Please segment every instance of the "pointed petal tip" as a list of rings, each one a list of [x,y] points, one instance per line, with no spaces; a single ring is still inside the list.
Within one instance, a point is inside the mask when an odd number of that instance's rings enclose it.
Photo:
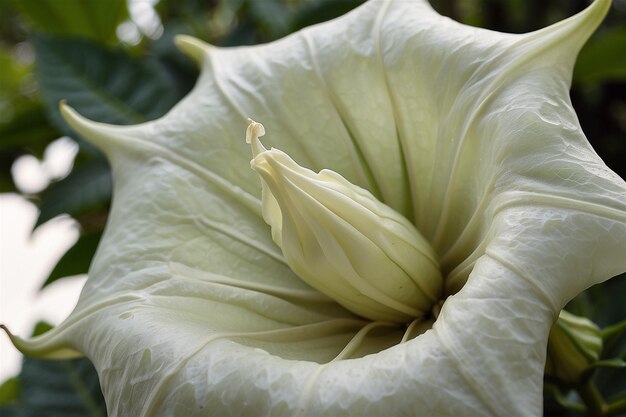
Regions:
[[[203,63],[204,59],[207,54],[213,47],[213,46],[198,39],[188,35],[175,35],[174,42],[177,48],[182,52],[193,59],[196,63],[200,65]]]
[[[575,65],[577,57],[581,49],[601,24],[610,8],[612,0],[595,0],[583,10],[578,13],[556,23],[533,32],[526,33],[519,37],[522,47],[518,50],[521,55],[526,55],[529,61],[537,63],[543,67],[553,66],[565,68],[571,74]]]
[[[59,108],[62,116],[69,126],[87,140],[105,152],[114,144],[123,144],[123,131],[130,126],[117,126],[93,121],[83,116],[71,106],[67,104],[65,100],[59,102]]]
[[[577,14],[542,30],[548,31],[555,30],[556,33],[560,33],[560,36],[565,43],[569,43],[577,53],[600,25],[606,16],[612,4],[612,0],[595,0],[583,10]]]
[[[27,340],[13,334],[4,324],[0,324],[0,329],[4,331],[16,349],[26,356],[44,359],[66,359],[77,358],[85,355],[69,347],[60,337],[60,332],[56,331],[57,327],[39,336]]]
[[[67,100],[64,99],[59,101],[59,110],[62,116],[67,123],[70,123],[70,119],[71,120],[82,117],[76,110],[69,105],[67,104]]]
[[[59,103],[59,110],[63,118],[70,127],[86,139],[102,149],[103,142],[98,139],[100,135],[97,135],[95,125],[96,123],[84,117],[74,109],[74,108],[67,104],[66,100],[61,100]]]
[[[594,17],[589,17],[591,30],[589,35],[600,25],[608,13],[612,5],[612,0],[595,0],[585,9],[580,13],[588,13]]]
[[[596,0],[592,3],[595,4],[597,3],[598,4],[597,8],[598,7],[604,8],[603,9],[606,14],[610,8],[612,4],[613,0]]]

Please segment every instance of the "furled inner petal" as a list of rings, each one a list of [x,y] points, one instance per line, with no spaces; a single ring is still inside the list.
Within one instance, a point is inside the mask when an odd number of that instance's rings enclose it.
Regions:
[[[397,322],[408,322],[425,316],[441,296],[442,280],[436,254],[427,242],[407,219],[376,199],[370,192],[352,184],[335,172],[326,169],[316,173],[300,166],[281,150],[266,150],[257,138],[265,132],[263,125],[250,120],[246,137],[253,150],[252,168],[262,177],[263,218],[272,226],[272,235],[279,246],[292,270],[307,283],[354,312],[369,319]]]

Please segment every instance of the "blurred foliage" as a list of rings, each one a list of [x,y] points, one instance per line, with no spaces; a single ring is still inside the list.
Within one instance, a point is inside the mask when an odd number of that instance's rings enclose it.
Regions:
[[[173,36],[182,32],[220,46],[229,46],[269,42],[304,27],[340,16],[363,2],[357,0],[163,0],[0,0],[0,192],[19,192],[41,208],[37,226],[61,214],[70,214],[82,226],[82,236],[60,261],[43,284],[86,272],[103,230],[111,197],[111,176],[107,162],[100,152],[72,132],[60,119],[58,103],[62,98],[84,115],[98,121],[122,124],[136,123],[160,117],[192,88],[198,73],[196,67],[174,47]],[[614,6],[605,22],[581,52],[574,74],[571,96],[581,124],[594,148],[612,169],[626,179],[626,0],[614,0]],[[568,311],[590,318],[604,329],[602,356],[577,385],[553,379],[546,380],[545,416],[595,415],[584,404],[584,385],[592,381],[607,401],[626,392],[626,373],[623,366],[626,342],[626,306],[622,300],[626,290],[626,275],[587,290],[568,305]],[[51,362],[26,359],[20,376],[0,384],[0,413],[4,416],[105,416],[105,411],[94,370],[87,359]],[[520,33],[539,29],[580,11],[588,4],[586,0],[432,0],[433,7],[441,13],[467,24],[507,32]],[[66,134],[80,144],[73,169],[65,178],[53,179],[45,189],[30,194],[16,187],[10,168],[23,154],[42,158],[47,145]]]
[[[82,0],[65,0],[61,1],[47,0],[11,0],[11,4],[19,13],[21,18],[25,20],[33,29],[53,35],[65,37],[76,37],[92,39],[103,43],[116,42],[116,27],[128,14],[125,0],[114,0],[86,2]]]

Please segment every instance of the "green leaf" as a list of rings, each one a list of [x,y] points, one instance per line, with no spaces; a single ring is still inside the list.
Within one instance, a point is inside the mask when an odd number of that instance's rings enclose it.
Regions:
[[[624,321],[613,326],[604,329],[603,333],[604,345],[601,364],[596,365],[596,372],[594,376],[595,383],[606,398],[610,398],[622,392],[626,391],[626,368],[625,364],[626,342],[626,334],[624,327]],[[616,298],[612,303],[623,303]]]
[[[5,193],[14,192],[16,188],[12,178],[11,168],[14,161],[20,154],[20,153],[13,150],[9,151],[0,151],[0,193]]]
[[[101,237],[102,233],[98,231],[81,236],[75,244],[64,254],[48,277],[42,288],[61,278],[80,274],[87,273],[89,266],[94,255]]]
[[[61,135],[56,128],[49,123],[44,106],[41,102],[33,101],[14,104],[13,115],[10,121],[4,123],[0,123],[0,151],[11,149],[19,149],[23,152],[28,151],[39,157],[43,156],[43,152],[48,144],[59,137]]]
[[[619,342],[620,338],[626,335],[626,319],[612,326],[610,326],[602,330],[603,343],[607,347],[612,347]]]
[[[37,36],[32,39],[37,58],[36,73],[40,83],[42,95],[55,124],[68,133],[70,131],[62,120],[58,110],[59,101],[65,100],[83,114],[97,121],[121,124],[139,123],[161,116],[175,104],[179,97],[176,90],[171,88],[171,80],[155,61],[140,61],[131,57],[121,50],[108,50],[99,45],[86,41]]]
[[[554,412],[557,410],[562,411],[562,409],[573,411],[578,413],[582,413],[586,411],[586,409],[584,405],[578,402],[573,401],[564,394],[558,386],[547,381],[544,385],[544,396],[546,400],[552,400],[546,404],[551,411]],[[546,415],[552,415],[550,414],[543,414]],[[555,408],[555,410],[551,410],[551,409]],[[553,404],[553,402],[557,404]],[[558,407],[554,406],[558,405]]]
[[[16,190],[12,180],[11,167],[16,158],[25,153],[32,153],[41,158],[48,143],[59,137],[58,131],[49,122],[46,115],[45,108],[35,93],[32,70],[32,65],[27,65],[21,62],[12,55],[7,48],[0,47],[0,192],[12,192]]]
[[[99,213],[106,212],[111,198],[112,186],[110,170],[105,160],[90,159],[74,170],[64,179],[52,185],[41,194],[40,211],[36,227],[61,214],[68,214],[78,219],[84,229],[88,230],[87,234],[82,235],[78,240],[63,256],[58,262],[43,285],[42,288],[59,279],[64,277],[86,273],[96,250],[101,235],[103,224],[92,225],[94,214],[97,218]]]
[[[19,398],[20,389],[19,384],[19,380],[15,377],[7,380],[0,385],[0,405],[5,405],[12,404],[17,402]]]
[[[2,71],[0,73],[0,97],[6,98],[20,93],[20,88],[24,82],[24,77],[28,75],[31,69],[29,65],[26,65],[13,57],[7,48],[3,47],[0,51],[0,67],[2,67]]]
[[[626,318],[626,303],[623,302],[623,296],[626,292],[626,274],[621,274],[601,284],[593,286],[579,295],[566,306],[566,310],[574,314],[587,317],[594,322],[601,328],[611,325]]]
[[[20,417],[24,416],[20,413],[20,411],[16,406],[10,405],[11,406],[0,405],[0,416],[5,417]]]
[[[189,26],[183,23],[174,23],[170,22],[159,39],[153,41],[150,45],[150,50],[153,57],[166,71],[173,82],[171,89],[176,91],[178,96],[182,97],[189,93],[193,87],[198,77],[199,72],[197,67],[194,62],[182,53],[175,45],[175,37],[183,33],[194,32]]]
[[[93,159],[72,171],[65,179],[51,185],[41,196],[40,211],[36,227],[61,214],[68,214],[76,218],[86,212],[92,210],[107,209],[111,197],[112,187],[110,169],[105,161]]]
[[[127,15],[126,0],[91,1],[77,0],[13,0],[12,4],[30,24],[40,31],[55,35],[63,36],[82,37],[107,42],[115,40],[115,32],[118,25]]]
[[[364,2],[364,0],[344,0],[339,2],[330,0],[316,0],[314,1],[306,2],[297,12],[292,19],[290,26],[290,30],[297,30],[318,23],[335,18],[344,14],[358,6]]]
[[[41,158],[48,144],[57,139],[60,135],[55,127],[50,124],[42,103],[34,100],[12,100],[6,102],[5,115],[9,114],[8,120],[0,121],[0,192],[15,192],[15,186],[12,179],[11,167],[14,161],[23,154],[30,153]]]
[[[594,363],[589,367],[592,368],[601,368],[599,367],[606,368],[619,369],[626,368],[626,362],[623,360],[619,358],[613,358],[615,359],[606,360],[602,360]]]
[[[21,386],[20,405],[24,416],[31,417],[106,417],[106,409],[95,370],[89,359],[81,359],[50,361],[26,358],[20,376]]]
[[[603,348],[600,366],[593,366],[593,381],[603,395],[608,398],[626,389],[626,381],[624,377],[626,369],[620,366],[605,366],[609,365],[619,365],[618,360],[626,345],[626,334],[624,320],[626,316],[626,306],[623,302],[623,295],[626,290],[626,274],[622,274],[603,283],[590,288],[571,301],[566,308],[571,312],[588,317],[602,328]]]
[[[626,45],[626,28],[619,26],[600,33],[595,37],[581,50],[574,73],[574,81],[589,85],[596,84],[612,80],[626,80],[626,55],[624,52],[624,45]]]
[[[257,26],[259,26],[267,32],[271,38],[276,38],[289,33],[288,23],[289,25],[289,11],[284,2],[277,0],[249,0],[248,3],[253,20],[257,22]]]
[[[38,336],[43,334],[49,331],[54,327],[48,323],[44,321],[40,321],[36,323],[36,324],[33,331],[33,336]]]

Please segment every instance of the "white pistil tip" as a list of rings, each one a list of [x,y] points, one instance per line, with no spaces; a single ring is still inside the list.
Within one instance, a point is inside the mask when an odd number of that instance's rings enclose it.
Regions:
[[[253,140],[255,140],[265,135],[265,130],[264,126],[260,123],[258,123],[253,120],[249,118],[247,120],[249,124],[246,133],[246,143],[251,144]]]

